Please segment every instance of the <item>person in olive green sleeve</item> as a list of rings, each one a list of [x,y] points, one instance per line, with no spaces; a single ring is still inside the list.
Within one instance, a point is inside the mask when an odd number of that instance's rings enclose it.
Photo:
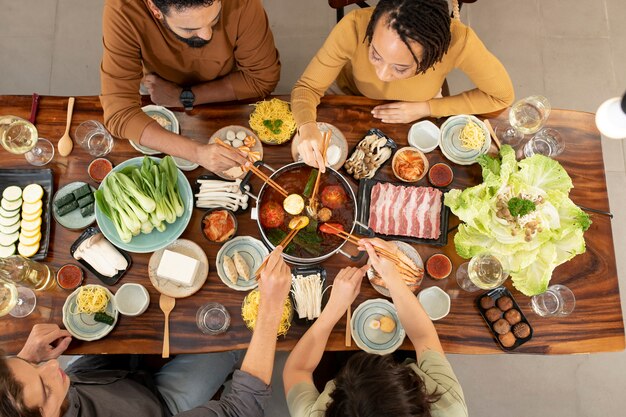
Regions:
[[[415,296],[408,288],[393,263],[378,256],[374,250],[375,245],[394,253],[398,251],[396,246],[378,239],[362,239],[360,249],[368,252],[371,264],[381,276],[390,292],[400,320],[415,350],[417,360],[399,364],[390,355],[382,356],[361,352],[351,357],[333,380],[327,383],[323,392],[319,393],[313,382],[313,372],[319,363],[332,330],[359,293],[362,278],[367,268],[346,268],[339,273],[334,281],[330,298],[321,315],[301,339],[291,353],[285,365],[283,376],[287,403],[292,417],[349,417],[372,416],[415,417],[468,417],[468,412],[462,389],[444,353],[434,325]]]

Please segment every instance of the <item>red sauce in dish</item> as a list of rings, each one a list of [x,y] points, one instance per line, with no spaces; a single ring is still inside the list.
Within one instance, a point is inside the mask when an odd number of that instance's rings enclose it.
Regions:
[[[112,163],[106,159],[100,158],[91,162],[88,169],[89,176],[95,181],[99,183],[103,180],[106,175],[112,170]]]
[[[83,278],[83,273],[81,269],[77,266],[72,264],[68,264],[61,267],[57,273],[57,282],[59,285],[61,287],[69,290],[77,288],[82,282]]]
[[[437,163],[432,166],[429,171],[428,176],[430,182],[433,186],[438,187],[444,187],[450,185],[453,180],[453,173],[451,168],[447,165],[443,163]]]
[[[427,261],[426,266],[427,273],[434,279],[443,279],[449,276],[452,270],[452,264],[450,260],[446,255],[442,254],[435,254],[430,257]]]

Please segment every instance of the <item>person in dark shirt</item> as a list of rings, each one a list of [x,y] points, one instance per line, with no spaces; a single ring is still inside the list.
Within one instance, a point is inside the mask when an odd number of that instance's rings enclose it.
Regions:
[[[137,364],[115,355],[82,356],[64,372],[56,359],[69,347],[71,336],[55,324],[36,324],[22,350],[13,358],[0,357],[0,417],[69,417],[88,416],[93,417],[116,416],[152,417],[177,415],[183,417],[248,417],[263,416],[265,407],[271,395],[270,383],[273,367],[277,335],[285,299],[288,295],[291,282],[291,271],[282,258],[282,247],[278,246],[271,254],[259,281],[260,303],[256,326],[240,370],[235,371],[230,392],[217,401],[211,401],[211,397],[223,382],[224,378],[238,361],[238,352],[230,352],[202,355],[179,355],[154,374],[142,370]],[[215,384],[216,375],[222,380]],[[203,393],[207,397],[198,400]]]

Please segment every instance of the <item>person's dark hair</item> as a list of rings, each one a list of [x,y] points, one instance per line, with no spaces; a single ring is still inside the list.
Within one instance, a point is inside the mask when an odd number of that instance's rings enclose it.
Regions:
[[[374,29],[381,18],[385,19],[388,27],[394,30],[409,49],[417,64],[417,73],[424,73],[436,63],[441,61],[448,49],[451,41],[450,18],[447,0],[380,0],[376,6],[368,25],[366,33],[366,40],[371,44]],[[419,43],[424,49],[421,59],[416,56],[410,45],[413,41]]]
[[[172,7],[177,11],[181,11],[189,8],[200,7],[204,7],[211,6],[214,2],[219,0],[151,0],[154,4],[164,15],[168,15]]]
[[[6,358],[2,352],[0,352],[0,416],[7,417],[42,417],[41,411],[37,408],[29,408],[24,404],[23,393],[23,387],[21,383],[17,381],[7,364]]]
[[[328,405],[325,416],[328,417],[431,417],[430,405],[440,399],[440,394],[426,392],[423,380],[408,366],[396,362],[391,355],[382,356],[361,352],[351,357],[339,372],[334,381],[335,389],[330,395],[332,400]]]

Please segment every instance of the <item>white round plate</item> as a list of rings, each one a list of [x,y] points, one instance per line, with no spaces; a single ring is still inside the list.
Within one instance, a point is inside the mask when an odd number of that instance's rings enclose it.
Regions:
[[[424,264],[422,258],[414,247],[407,243],[400,241],[392,241],[398,248],[412,260],[419,268],[424,268]],[[375,290],[382,295],[387,297],[391,297],[389,290],[385,287],[374,284],[371,280],[376,276],[376,273],[372,267],[370,267],[367,272],[367,276],[370,283]],[[417,285],[410,289],[414,292],[418,290],[417,289],[421,286]]]
[[[263,159],[263,146],[257,135],[250,129],[243,126],[235,125],[231,125],[218,129],[210,138],[208,143],[214,143],[216,137],[224,141],[226,137],[226,133],[230,130],[234,131],[235,133],[241,130],[245,131],[247,136],[251,136],[255,138],[255,145],[251,149],[251,151],[259,152],[261,160]],[[242,171],[243,172],[240,176],[236,177],[232,177],[220,172],[213,173],[224,179],[230,180],[239,179],[243,179],[246,173]]]
[[[352,337],[359,348],[369,353],[383,355],[391,353],[398,349],[402,344],[406,335],[393,304],[386,300],[382,299],[372,299],[364,302],[355,309],[352,315],[351,321]],[[385,315],[393,318],[396,323],[396,327],[394,331],[390,333],[385,333],[378,329],[372,329],[369,325],[370,321],[376,319],[376,320]]]
[[[110,298],[105,313],[114,318],[114,323],[110,325],[103,323],[97,322],[93,319],[93,315],[84,313],[76,314],[71,313],[76,307],[76,298],[79,292],[83,287],[79,287],[68,296],[62,308],[63,319],[62,320],[65,327],[74,338],[85,341],[94,341],[102,338],[112,331],[117,322],[118,312],[115,306],[114,296],[107,288],[96,285],[85,285],[84,287],[101,287],[107,292]]]
[[[187,160],[177,157],[172,157],[176,166],[180,169],[184,171],[192,171],[199,167],[199,164],[191,162]]]
[[[235,290],[242,291],[248,291],[257,287],[258,283],[253,277],[255,273],[262,263],[265,258],[269,255],[269,251],[265,245],[260,241],[254,238],[247,236],[239,236],[223,244],[216,257],[216,267],[218,275],[225,285]],[[227,277],[224,271],[223,264],[223,255],[232,256],[238,250],[249,266],[252,278],[248,281],[238,277],[237,283],[232,283]]]
[[[474,116],[468,115],[457,115],[449,118],[442,124],[441,129],[440,148],[445,157],[449,160],[460,165],[470,165],[476,162],[477,157],[488,152],[491,144],[491,139],[490,134],[484,123]],[[463,147],[459,139],[460,132],[467,123],[468,118],[481,127],[485,136],[485,142],[481,150],[467,149]]]
[[[331,131],[331,140],[330,145],[336,145],[340,150],[340,158],[335,164],[331,166],[333,169],[338,170],[342,167],[346,160],[348,155],[348,143],[343,133],[335,126],[329,123],[321,122],[317,122],[318,129],[323,133],[329,130]],[[300,135],[296,132],[292,141],[291,150],[292,158],[294,162],[301,161],[300,156],[297,148],[300,142]]]
[[[180,128],[179,123],[173,112],[166,108],[162,106],[152,105],[148,105],[141,108],[143,111],[150,116],[154,114],[155,115],[157,114],[167,119],[171,123],[166,129],[173,133],[178,134],[180,133]],[[142,153],[146,155],[157,155],[163,153],[161,152],[142,145],[131,140],[130,143],[133,148]]]
[[[151,253],[167,246],[178,238],[183,233],[190,221],[194,204],[193,199],[193,193],[188,180],[182,172],[178,170],[178,187],[184,208],[183,215],[171,224],[167,224],[166,228],[163,232],[159,232],[156,228],[149,234],[140,233],[139,235],[133,237],[130,242],[126,243],[121,240],[113,223],[102,211],[96,203],[95,210],[97,224],[104,235],[112,244],[119,248],[129,252],[138,253]],[[111,172],[117,172],[129,166],[141,166],[144,157],[137,157],[126,161],[114,167]],[[154,161],[160,163],[161,158],[151,157]]]
[[[174,298],[183,298],[194,294],[203,286],[207,279],[209,271],[209,264],[207,256],[201,247],[194,242],[186,239],[178,239],[168,246],[153,253],[149,260],[148,271],[150,280],[155,289],[164,294]],[[157,272],[158,267],[163,254],[166,249],[198,260],[200,264],[197,271],[191,286],[185,287],[169,280],[158,277]]]

